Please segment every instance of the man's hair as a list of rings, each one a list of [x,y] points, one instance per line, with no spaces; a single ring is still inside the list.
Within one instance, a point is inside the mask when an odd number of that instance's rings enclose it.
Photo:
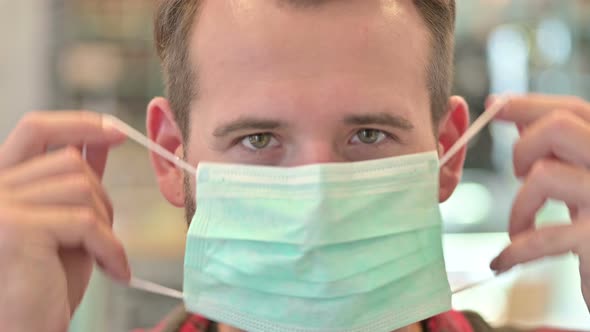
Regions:
[[[154,35],[157,51],[161,61],[165,79],[166,93],[169,100],[177,123],[186,140],[189,134],[190,105],[198,92],[198,75],[189,58],[189,49],[190,37],[200,6],[204,0],[160,0],[156,10]],[[427,71],[427,82],[430,94],[431,110],[433,123],[437,124],[445,114],[452,86],[455,19],[456,13],[455,0],[412,0],[430,31],[431,49]],[[308,6],[322,4],[330,0],[280,0],[296,6]]]

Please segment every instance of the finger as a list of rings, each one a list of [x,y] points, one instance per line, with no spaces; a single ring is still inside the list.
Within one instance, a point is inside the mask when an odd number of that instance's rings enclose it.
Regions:
[[[105,169],[108,156],[109,146],[107,145],[102,145],[86,145],[86,160],[88,164],[92,169],[99,179],[102,179]]]
[[[514,147],[514,162],[515,172],[517,176],[523,176],[527,174],[534,163],[538,160],[544,158],[555,157],[566,162],[585,167],[590,167],[590,145],[582,143],[590,141],[590,122],[586,123],[577,116],[567,111],[557,112],[545,117],[527,129]]]
[[[67,209],[60,208],[42,208],[29,212],[27,218],[30,226],[37,230],[44,230],[50,242],[58,249],[75,249],[82,248],[95,258],[99,264],[104,267],[106,272],[117,280],[128,281],[130,277],[128,261],[123,247],[119,240],[115,237],[111,230],[92,209],[84,208],[71,208]]]
[[[112,203],[101,181],[102,174],[103,174],[108,152],[108,147],[98,148],[90,147],[92,148],[87,148],[86,156],[91,160],[84,161],[82,165],[87,178],[90,182],[95,194],[98,198],[100,205],[106,213],[111,226],[112,226],[114,212],[113,211]]]
[[[95,188],[98,195],[103,202],[103,205],[106,209],[112,226],[113,212],[112,203],[102,185],[101,181],[105,168],[108,155],[108,145],[97,145],[91,146],[85,145],[76,149],[80,152],[80,157],[83,158],[82,167],[92,184]]]
[[[110,221],[113,217],[112,203],[94,171],[88,165],[83,159],[78,149],[72,147],[68,147],[63,149],[52,152],[47,155],[36,157],[19,166],[10,169],[0,175],[0,184],[13,189],[40,181],[46,178],[57,177],[69,174],[85,174],[88,178],[107,211]],[[102,159],[107,157],[98,157]],[[91,155],[95,152],[91,151]]]
[[[590,245],[586,243],[580,250],[579,257],[580,255],[580,262],[579,266],[582,285],[582,292],[585,300],[590,306]]]
[[[0,148],[0,169],[7,168],[39,154],[45,153],[48,147],[68,145],[101,144],[111,145],[121,143],[126,137],[113,127],[103,127],[101,114],[86,112],[37,112],[26,115]]]
[[[13,200],[22,204],[54,206],[62,205],[65,206],[85,206],[96,210],[102,220],[106,222],[109,227],[112,225],[112,220],[105,202],[97,191],[96,185],[83,173],[74,173],[56,177],[46,178],[20,187],[13,193]]]
[[[72,147],[68,147],[60,150],[53,151],[45,155],[35,157],[23,163],[1,172],[0,175],[0,184],[6,187],[16,187],[24,185],[28,183],[37,181],[44,178],[74,173],[79,173],[83,171],[83,165],[84,161],[81,156],[78,150]]]
[[[70,310],[72,315],[82,300],[87,286],[87,282],[80,282],[90,280],[93,270],[94,260],[85,250],[81,249],[74,250],[68,249],[70,250],[60,250],[59,254],[59,258],[62,264],[66,276],[67,284],[67,293],[70,305]],[[106,270],[102,266],[101,270]],[[78,282],[72,282],[75,280]]]
[[[570,206],[590,206],[590,193],[587,188],[590,188],[590,174],[587,170],[557,161],[545,159],[537,162],[521,187],[515,199],[512,209],[510,220],[509,232],[511,237],[515,237],[522,232],[532,229],[534,226],[535,218],[538,211],[545,203],[549,199],[561,200]]]
[[[562,255],[571,252],[577,253],[579,249],[590,236],[590,223],[576,223],[574,224],[553,226],[525,232],[513,238],[512,243],[494,259],[490,265],[491,270],[502,272],[510,269],[517,265],[536,260],[541,258]]]
[[[577,219],[579,215],[578,212],[578,207],[570,204],[565,204],[567,205],[570,217],[571,220]]]
[[[529,125],[557,109],[567,109],[586,121],[590,123],[590,104],[583,100],[577,97],[559,96],[552,96],[531,94],[529,95],[512,97],[511,99],[498,115],[496,119],[514,122],[521,125]]]

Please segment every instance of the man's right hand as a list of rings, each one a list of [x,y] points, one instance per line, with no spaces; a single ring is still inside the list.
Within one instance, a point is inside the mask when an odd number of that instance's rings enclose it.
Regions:
[[[0,286],[0,330],[17,332],[32,331],[62,332],[67,330],[72,314],[80,302],[88,284],[94,262],[98,263],[111,277],[123,281],[129,281],[130,273],[126,256],[122,245],[111,230],[113,215],[111,203],[101,184],[101,180],[109,148],[124,141],[125,137],[113,128],[103,128],[102,117],[98,114],[83,112],[48,112],[27,114],[7,139],[0,147]],[[87,146],[86,158],[81,157],[81,146]],[[58,148],[49,153],[47,148]]]

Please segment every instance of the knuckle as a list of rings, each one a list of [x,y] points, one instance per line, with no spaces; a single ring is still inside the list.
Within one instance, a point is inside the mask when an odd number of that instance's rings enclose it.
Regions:
[[[568,96],[564,98],[566,102],[567,103],[572,106],[571,107],[579,109],[587,108],[588,106],[588,102],[584,99],[580,97],[576,96]]]
[[[81,165],[84,161],[80,152],[78,149],[72,146],[69,146],[64,149],[64,154],[67,161],[67,162],[75,164]]]
[[[74,187],[76,188],[76,192],[81,195],[85,198],[89,198],[93,196],[93,186],[90,180],[87,176],[81,174],[75,176],[73,181],[74,183]]]
[[[514,170],[517,176],[524,176],[527,171],[526,166],[524,162],[525,159],[527,147],[525,141],[519,140],[514,144],[512,154],[512,158],[514,166]]]
[[[43,112],[36,111],[32,111],[25,114],[21,119],[18,125],[18,129],[25,131],[37,131],[42,129],[41,122],[42,117],[44,116]]]
[[[544,159],[536,162],[532,165],[530,176],[531,180],[536,181],[540,181],[545,179],[551,175],[554,164],[553,162],[549,160]]]
[[[571,129],[574,124],[575,126],[575,117],[569,111],[565,110],[557,110],[550,114],[548,120],[547,129],[551,132],[559,133],[567,130]]]
[[[99,226],[99,222],[98,217],[94,209],[88,208],[80,208],[77,212],[77,218],[86,232],[94,232]]]

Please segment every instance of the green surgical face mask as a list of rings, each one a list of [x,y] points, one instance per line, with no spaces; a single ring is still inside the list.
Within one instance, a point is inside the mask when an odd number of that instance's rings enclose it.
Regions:
[[[436,152],[418,154],[358,163],[316,165],[294,168],[279,168],[201,163],[197,171],[197,210],[188,232],[184,276],[184,300],[188,310],[247,331],[391,331],[451,309],[451,293],[446,274],[441,241],[442,226],[438,203],[438,156]]]
[[[185,257],[184,292],[179,293],[134,278],[130,286],[183,299],[188,310],[246,331],[291,332],[321,332],[328,331],[389,332],[451,309],[451,295],[442,252],[442,223],[438,204],[439,166],[447,161],[502,108],[507,100],[502,100],[485,113],[440,162],[436,151],[367,162],[315,165],[292,168],[259,167],[255,166],[201,163],[196,170],[116,119],[108,118],[109,122],[132,138],[188,171],[196,173],[197,191],[197,209],[188,232]]]

